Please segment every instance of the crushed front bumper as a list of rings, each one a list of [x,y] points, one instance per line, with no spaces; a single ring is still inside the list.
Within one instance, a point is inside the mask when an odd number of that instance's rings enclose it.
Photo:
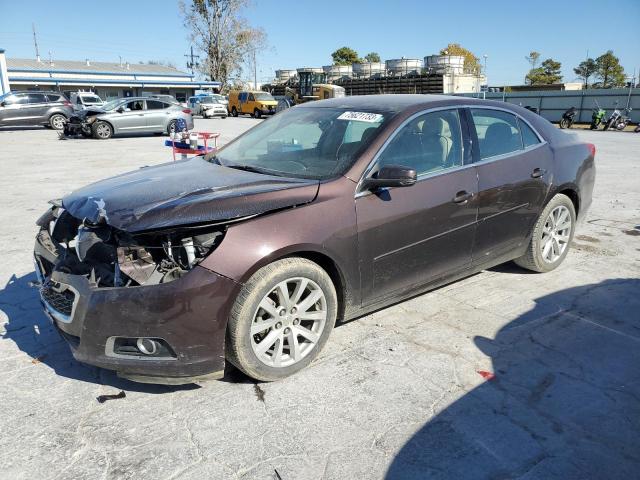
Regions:
[[[85,276],[68,274],[51,270],[57,257],[42,244],[38,236],[35,243],[34,256],[36,272],[41,282],[40,297],[45,311],[60,334],[68,343],[74,356],[78,361],[118,372],[119,376],[140,382],[172,384],[189,383],[204,378],[221,378],[226,364],[224,350],[226,325],[231,306],[240,285],[198,265],[181,278],[168,283],[144,286],[105,288],[94,288]],[[164,340],[175,354],[171,358],[117,355],[113,349],[114,338],[155,338]]]

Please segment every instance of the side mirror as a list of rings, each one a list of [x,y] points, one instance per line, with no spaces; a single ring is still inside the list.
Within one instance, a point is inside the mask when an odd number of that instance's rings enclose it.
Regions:
[[[364,180],[363,184],[363,188],[367,190],[375,190],[379,188],[392,187],[406,187],[414,185],[417,180],[417,175],[415,169],[409,167],[397,165],[389,165],[381,167],[379,171]]]
[[[123,113],[124,112],[124,108],[123,107],[119,107],[116,111],[119,113]]]

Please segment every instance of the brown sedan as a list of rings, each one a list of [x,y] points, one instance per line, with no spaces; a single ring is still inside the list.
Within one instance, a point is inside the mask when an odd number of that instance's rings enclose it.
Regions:
[[[595,174],[594,147],[558,130],[538,115],[513,105],[458,97],[410,95],[387,95],[334,99],[299,105],[263,122],[211,156],[146,168],[89,185],[58,201],[39,219],[35,258],[43,306],[79,361],[110,369],[138,382],[179,383],[222,376],[226,359],[257,380],[275,380],[292,374],[310,364],[324,346],[336,321],[350,319],[511,259],[526,269],[544,273],[557,267],[567,255],[577,222],[590,206]]]

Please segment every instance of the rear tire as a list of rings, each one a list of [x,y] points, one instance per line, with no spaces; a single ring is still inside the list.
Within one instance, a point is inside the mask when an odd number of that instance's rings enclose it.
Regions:
[[[302,258],[286,258],[267,265],[256,272],[242,288],[232,308],[227,329],[227,359],[247,375],[259,381],[274,381],[290,376],[309,365],[323,348],[335,323],[337,312],[337,297],[335,288],[328,274],[318,264]]]
[[[260,119],[262,114],[260,110],[258,109],[254,109],[254,118]]]
[[[231,113],[233,117],[237,117],[238,116],[238,112],[236,108],[234,107],[232,107]]]
[[[172,137],[174,136],[176,128],[176,120],[171,120],[168,125],[167,128],[167,134]]]
[[[568,122],[568,120],[564,118],[562,118],[559,123],[559,127],[562,129],[565,129],[569,127]]]
[[[49,124],[53,129],[58,130],[62,130],[64,127],[65,122],[66,124],[67,119],[64,115],[55,113],[49,119]]]
[[[548,272],[555,269],[563,262],[567,255],[575,232],[576,218],[575,208],[570,198],[563,194],[556,194],[549,202],[541,213],[534,227],[530,242],[524,255],[514,260],[516,264],[523,268],[539,273]],[[556,227],[562,227],[567,221],[571,222],[566,229],[559,229]],[[557,211],[559,220],[555,224],[553,219]]]

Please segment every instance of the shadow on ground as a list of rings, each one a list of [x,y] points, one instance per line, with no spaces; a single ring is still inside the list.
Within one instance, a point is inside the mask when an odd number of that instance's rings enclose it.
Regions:
[[[640,279],[626,278],[563,290],[537,299],[536,307],[501,329],[493,340],[478,336],[474,339],[476,346],[492,359],[495,377],[460,398],[423,426],[398,452],[387,472],[387,479],[429,478],[484,479],[537,479],[638,478],[640,470],[640,313]]]
[[[5,325],[5,333],[0,336],[0,341],[13,341],[19,348],[36,362],[44,364],[54,370],[58,375],[81,381],[112,386],[118,389],[156,394],[180,390],[200,388],[194,384],[178,386],[150,385],[133,382],[120,378],[112,371],[81,364],[74,359],[67,344],[59,335],[42,310],[36,288],[30,286],[29,283],[37,281],[35,271],[20,277],[13,276],[0,291],[0,310],[6,314],[8,321]]]

